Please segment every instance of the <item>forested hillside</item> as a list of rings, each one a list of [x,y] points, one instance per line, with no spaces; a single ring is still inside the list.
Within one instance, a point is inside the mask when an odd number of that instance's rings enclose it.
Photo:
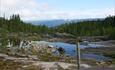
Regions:
[[[53,34],[58,32],[60,33],[64,33],[71,34],[75,36],[106,36],[112,39],[115,39],[115,16],[110,16],[102,20],[103,19],[99,20],[101,19],[89,21],[75,22],[74,22],[63,24],[62,25],[51,28],[48,27],[44,25],[33,25],[29,23],[24,23],[26,22],[21,21],[19,15],[14,15],[12,16],[11,16],[9,20],[2,17],[0,19],[0,33],[4,33],[5,32],[10,33],[14,32],[12,33],[17,33],[21,32],[26,33],[33,33],[44,34],[48,34],[53,33]]]
[[[62,32],[63,34],[63,32],[72,34],[76,36],[106,36],[112,39],[115,39],[115,16],[110,16],[102,20],[98,19],[99,20],[87,21],[79,22],[75,22],[63,24],[59,26],[56,28],[57,32]]]
[[[50,32],[49,28],[43,25],[41,26],[33,25],[29,23],[24,23],[26,22],[21,21],[19,15],[15,15],[11,16],[9,20],[4,18],[0,18],[0,32],[12,32],[16,33],[20,32],[31,33],[47,33],[49,30]]]

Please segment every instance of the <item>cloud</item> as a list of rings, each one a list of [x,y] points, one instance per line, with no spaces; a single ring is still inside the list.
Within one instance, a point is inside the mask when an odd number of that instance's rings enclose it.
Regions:
[[[38,3],[37,0],[22,0],[24,1],[20,0],[0,0],[0,16],[3,16],[4,14],[8,17],[13,14],[21,14],[19,15],[23,18],[27,18],[35,16],[36,14],[33,13],[45,11],[49,9],[49,5],[46,3]]]
[[[37,0],[22,0],[24,1],[20,0],[0,0],[0,16],[3,16],[5,13],[6,17],[12,16],[10,15],[15,14],[19,14],[23,20],[36,20],[51,19],[67,19],[82,18],[92,18],[101,17],[105,17],[109,15],[115,15],[115,11],[114,11],[115,9],[114,8],[110,8],[94,9],[84,9],[86,10],[82,9],[78,10],[76,9],[77,10],[72,9],[74,10],[68,10],[70,11],[55,9],[56,8],[52,6],[47,3],[43,2],[45,3],[38,2]]]

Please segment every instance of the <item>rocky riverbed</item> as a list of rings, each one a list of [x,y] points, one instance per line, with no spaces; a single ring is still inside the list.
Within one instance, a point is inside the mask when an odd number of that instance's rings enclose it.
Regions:
[[[40,70],[42,69],[43,70],[51,70],[60,69],[58,68],[65,70],[65,69],[69,69],[72,70],[71,66],[72,67],[75,67],[75,69],[77,65],[72,63],[60,62],[46,62],[37,60],[33,60],[38,58],[34,57],[30,56],[32,57],[17,57],[11,56],[4,54],[0,54],[0,70],[12,70],[10,69],[15,70],[19,70],[17,69],[22,70],[26,70],[26,69],[30,70],[32,69],[27,69],[32,66],[36,68],[36,67],[40,67],[41,69]],[[81,64],[81,67],[86,68],[90,68],[91,66],[87,64]],[[13,66],[14,66],[15,69],[13,69]],[[40,69],[37,69],[35,70],[39,70]],[[13,65],[14,64],[15,64],[17,65]],[[11,64],[12,66],[10,66]]]
[[[0,54],[0,69],[5,70],[56,70],[54,69],[61,70],[76,70],[77,66],[76,61],[77,63],[76,59],[72,59],[67,57],[67,59],[65,58],[60,57],[56,56],[52,56],[49,54],[42,54],[45,52],[41,52],[41,55],[40,52],[37,52],[33,51],[37,49],[36,48],[35,46],[33,50],[32,48],[30,49],[26,50],[22,49],[22,50],[17,49],[16,53],[15,54],[12,50],[8,49],[1,50],[1,51],[5,51]],[[115,66],[114,54],[115,52],[115,41],[113,40],[109,40],[111,41],[107,41],[91,42],[94,44],[100,44],[105,46],[103,47],[92,47],[94,48],[88,47],[89,48],[85,47],[84,49],[81,49],[81,53],[88,53],[101,54],[108,57],[110,57],[113,59],[109,62],[103,61],[99,61],[87,59],[81,59],[81,70],[92,70],[92,69],[96,70],[96,69],[100,70],[104,69],[104,70],[108,69],[106,70],[114,70]],[[25,54],[20,54],[23,53],[27,53],[27,52],[28,50],[32,52],[31,53],[33,55]],[[28,52],[29,54],[30,52]],[[67,45],[66,46],[67,48]]]
[[[37,61],[33,60],[30,56],[30,58],[14,57],[4,54],[0,54],[0,70],[76,70],[77,66],[76,64],[63,62],[51,62]],[[86,64],[82,63],[81,65],[81,69],[78,70],[104,70],[102,69],[107,70],[114,70],[115,66],[113,65],[108,65],[110,66],[106,65],[93,66]]]

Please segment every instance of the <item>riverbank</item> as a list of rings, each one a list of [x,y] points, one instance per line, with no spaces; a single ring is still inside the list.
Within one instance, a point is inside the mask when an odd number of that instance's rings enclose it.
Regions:
[[[113,56],[110,57],[115,58],[115,54],[114,54],[115,52],[115,40],[108,40],[110,41],[105,41],[93,42],[91,43],[104,45],[104,47],[97,47],[93,48],[89,47],[84,49],[81,49],[82,52],[88,53],[88,52],[92,53],[96,53],[99,54],[97,53],[105,55],[108,54],[112,55],[110,54],[114,55]]]
[[[55,68],[55,67],[61,68],[62,70],[67,70],[68,69],[68,70],[73,70],[76,69],[76,62],[78,62],[76,61],[76,58],[74,59],[71,58],[71,57],[68,57],[67,58],[65,57],[65,58],[63,58],[59,56],[52,56],[51,54],[47,54],[43,52],[43,50],[41,52],[38,52],[39,49],[37,49],[39,47],[39,45],[36,46],[31,46],[30,50],[29,48],[25,47],[25,51],[23,47],[22,49],[20,48],[20,49],[18,49],[19,47],[16,49],[16,47],[14,48],[14,52],[13,52],[13,49],[11,49],[11,50],[6,47],[6,48],[4,48],[4,50],[1,50],[3,52],[3,55],[5,55],[5,58],[3,57],[2,56],[0,58],[1,61],[0,61],[2,65],[1,66],[3,66],[5,68],[4,66],[8,66],[8,67],[13,66],[14,63],[15,65],[19,65],[19,69],[21,65],[21,69],[20,70],[34,70],[34,68],[37,68],[35,70],[37,69],[37,70],[39,69],[42,70],[42,69],[46,69],[49,68],[49,70],[51,70],[50,68]],[[108,65],[108,61],[103,61],[104,62],[93,60],[92,59],[81,59],[81,64],[84,68],[83,70],[86,70],[89,69],[89,70],[91,69],[94,68],[94,69],[99,68],[101,70],[103,68],[103,66],[105,67],[105,70],[106,68],[110,68],[110,70],[113,69],[115,66],[114,65],[115,65],[114,54],[115,53],[114,49],[115,50],[115,41],[114,40],[110,40],[110,41],[98,41],[96,42],[94,41],[94,42],[89,42],[89,43],[93,43],[93,44],[101,44],[101,45],[104,45],[104,47],[93,47],[91,48],[90,46],[88,49],[87,47],[83,48],[83,49],[81,49],[81,53],[93,53],[93,54],[99,54],[99,55],[101,54],[108,57],[111,57],[112,59],[111,61],[112,61],[112,63],[109,63],[109,65]],[[63,39],[63,40],[59,38],[58,39],[60,39],[58,42],[57,38],[55,38],[57,40],[57,44],[56,43],[54,43],[54,46],[56,45],[57,46],[59,45],[59,47],[64,47],[65,46],[67,51],[69,51],[71,54],[74,54],[72,52],[74,52],[76,55],[75,48],[76,48],[76,45],[75,44],[71,44],[71,45],[67,43],[66,43],[66,45],[64,45],[65,43],[62,42],[67,42],[68,41],[70,43],[70,40],[71,40],[71,43],[73,42],[74,43],[77,41],[75,39],[73,39],[72,38],[71,39],[70,38],[69,39],[67,38],[67,39],[65,38],[65,39]],[[98,66],[98,64],[97,64],[99,62],[99,63],[104,63],[104,65],[100,65]],[[40,43],[37,40],[36,43]],[[31,55],[29,53],[34,54],[34,55]],[[52,41],[55,42],[56,41],[50,40],[52,42]],[[44,44],[44,42],[42,41],[42,44]],[[44,51],[46,51],[46,48],[44,49]],[[68,69],[67,69],[72,67],[72,69]],[[18,68],[18,66],[15,67],[13,67],[16,68],[17,67]],[[87,66],[91,68],[87,68]],[[24,55],[22,54],[21,53],[24,53]],[[72,50],[72,48],[75,50]],[[61,42],[60,40],[62,40]],[[63,40],[65,40],[65,41],[63,41]],[[17,63],[15,64],[15,62]],[[9,64],[7,65],[7,63]],[[11,63],[11,65],[9,63]],[[67,68],[66,66],[68,66]],[[65,69],[64,67],[66,67]],[[8,68],[6,70],[10,68]],[[3,64],[6,64],[6,65]],[[60,41],[60,43],[59,42]],[[57,44],[59,44],[57,45]],[[72,46],[73,45],[73,47]],[[36,51],[36,50],[38,50]],[[4,53],[4,52],[6,52]],[[9,54],[11,54],[9,55]],[[4,60],[4,59],[6,59]],[[11,61],[9,62],[9,61]],[[12,70],[14,70],[12,69]],[[66,40],[65,39],[66,39]],[[82,45],[83,46],[83,45]],[[84,46],[85,46],[85,45]],[[13,48],[13,47],[12,47]],[[70,50],[70,51],[69,50]],[[6,53],[6,54],[5,54]],[[20,54],[19,54],[20,53]],[[107,63],[106,62],[107,62]],[[58,63],[58,64],[57,64]],[[56,65],[55,65],[56,64]],[[85,65],[85,66],[84,66]],[[11,67],[12,68],[12,67]],[[23,68],[24,67],[24,68]],[[46,68],[45,68],[46,67]],[[60,69],[59,70],[60,70]]]
[[[115,65],[115,40],[111,40],[107,41],[93,42],[96,44],[100,44],[105,46],[103,47],[97,47],[93,48],[89,47],[90,48],[81,49],[82,54],[83,53],[86,53],[91,54],[89,53],[94,54],[96,54],[105,56],[111,58],[110,62],[111,60],[113,65],[114,63]]]

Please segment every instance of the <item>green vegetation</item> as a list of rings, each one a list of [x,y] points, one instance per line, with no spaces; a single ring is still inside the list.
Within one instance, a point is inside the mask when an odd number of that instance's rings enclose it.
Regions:
[[[42,54],[38,54],[38,58],[42,61],[59,61],[60,57],[58,56],[53,56],[53,55],[49,53],[46,53]]]
[[[43,25],[44,26],[31,25],[33,24],[23,22],[22,20],[21,22],[19,15],[15,15],[11,16],[11,18],[9,20],[4,18],[0,18],[0,31],[1,33],[8,32],[12,33],[13,32],[18,33],[22,32],[29,33],[46,33],[47,35],[48,31],[50,34],[50,29],[47,27]]]
[[[4,18],[0,18],[0,31],[1,35],[3,33],[7,34],[8,33],[33,33],[42,34],[42,36],[46,34],[54,34],[58,32],[60,33],[64,33],[71,34],[75,36],[105,36],[109,38],[110,39],[115,39],[115,16],[110,16],[104,19],[97,19],[89,21],[87,20],[88,21],[77,22],[73,22],[60,25],[53,28],[50,28],[44,25],[43,26],[41,25],[33,25],[29,23],[24,23],[26,22],[21,21],[19,15],[13,15],[9,20]]]
[[[110,39],[115,39],[115,16],[110,16],[106,18],[101,20],[100,19],[89,21],[75,22],[74,22],[63,24],[57,27],[56,31],[62,33],[67,33],[72,34],[76,36],[105,36],[109,38]]]
[[[16,70],[21,68],[21,64],[17,62],[7,61],[0,60],[0,70],[2,69],[3,70]]]

